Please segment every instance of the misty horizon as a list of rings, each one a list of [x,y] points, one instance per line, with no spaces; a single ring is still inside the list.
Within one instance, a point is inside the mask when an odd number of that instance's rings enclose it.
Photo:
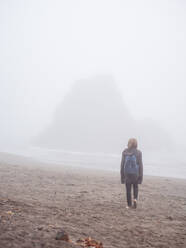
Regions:
[[[51,124],[55,118],[57,109],[74,87],[75,82],[88,79],[100,75],[111,75],[116,82],[125,106],[133,120],[144,129],[149,125],[156,125],[167,134],[160,142],[167,144],[170,136],[176,153],[186,148],[186,136],[185,119],[186,99],[185,74],[186,58],[185,40],[186,6],[183,1],[145,1],[141,2],[137,1],[132,2],[120,1],[96,1],[89,3],[83,0],[78,3],[74,0],[68,1],[46,1],[42,0],[24,2],[20,0],[15,3],[11,1],[1,1],[0,6],[1,19],[0,24],[1,39],[0,44],[0,61],[1,65],[0,74],[0,96],[1,100],[0,111],[1,120],[0,127],[1,138],[0,143],[1,150],[7,150],[12,147],[31,145],[34,139],[44,132]],[[128,137],[137,135],[130,133]],[[154,145],[158,146],[157,139]],[[144,147],[143,142],[139,146]]]

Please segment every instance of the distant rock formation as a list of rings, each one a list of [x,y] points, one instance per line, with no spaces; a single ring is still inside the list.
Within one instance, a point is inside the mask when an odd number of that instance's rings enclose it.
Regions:
[[[141,121],[136,121],[136,127],[137,133],[136,131],[136,136],[140,144],[140,147],[143,149],[156,152],[168,152],[173,151],[174,147],[174,142],[168,132],[167,132],[161,127],[155,121],[151,119],[144,119]]]
[[[144,142],[144,146],[150,146],[155,147],[153,139],[156,138],[155,144],[157,141],[157,128],[151,124],[147,123],[144,125],[133,120],[124,103],[122,97],[116,84],[111,76],[99,76],[89,79],[81,80],[75,83],[72,89],[58,108],[55,115],[55,118],[52,123],[40,136],[37,141],[37,145],[57,149],[62,149],[72,151],[111,153],[120,153],[122,149],[126,146],[127,142],[130,137],[139,137],[141,142]],[[161,140],[165,137],[163,131],[161,131]]]

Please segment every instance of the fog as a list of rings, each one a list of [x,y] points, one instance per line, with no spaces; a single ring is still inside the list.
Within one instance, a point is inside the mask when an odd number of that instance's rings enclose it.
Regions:
[[[53,120],[46,130],[40,134],[35,143],[39,146],[43,147],[60,149],[77,152],[104,153],[116,154],[121,153],[124,147],[127,144],[129,137],[136,137],[141,144],[141,148],[150,151],[160,151],[169,152],[173,147],[173,141],[167,132],[156,124],[155,121],[150,120],[136,121],[131,115],[124,103],[119,87],[111,76],[100,75],[95,77],[78,80],[73,86],[69,94],[66,95],[62,103],[58,107]]]
[[[1,151],[12,149],[25,144],[33,146],[50,127],[55,122],[57,113],[60,117],[59,110],[73,90],[79,80],[85,83],[93,80],[96,88],[99,92],[99,81],[95,79],[101,77],[112,78],[120,95],[123,108],[127,110],[120,120],[118,111],[116,124],[120,126],[124,125],[126,116],[135,122],[136,128],[122,128],[128,130],[124,137],[118,135],[118,153],[126,146],[126,140],[132,136],[141,137],[139,131],[133,135],[133,130],[140,126],[148,138],[148,142],[141,138],[139,145],[148,152],[148,144],[153,143],[149,150],[158,150],[157,147],[168,146],[171,152],[185,150],[186,130],[185,126],[186,116],[186,46],[186,2],[181,0],[167,1],[140,1],[96,0],[92,1],[82,0],[77,1],[73,0],[64,1],[54,0],[10,1],[0,0],[0,7],[0,97],[1,101],[0,108],[0,145]],[[81,147],[74,146],[73,150],[82,151],[85,146],[85,139]],[[103,119],[96,118],[95,123],[102,125]],[[155,126],[156,131],[152,134],[148,126]],[[85,100],[82,105],[83,109],[89,111]],[[97,139],[92,145],[93,150],[99,143]],[[108,86],[104,85],[106,91],[102,91],[103,99]],[[101,139],[108,141],[107,133]],[[71,97],[70,105],[76,104]],[[95,102],[100,97],[94,94]],[[117,153],[116,149],[106,151]],[[83,98],[82,90],[79,97]],[[113,143],[117,136],[113,136]]]

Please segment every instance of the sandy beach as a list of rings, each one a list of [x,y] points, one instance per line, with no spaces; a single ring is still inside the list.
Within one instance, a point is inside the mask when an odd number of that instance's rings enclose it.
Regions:
[[[55,240],[56,233],[61,230],[65,230],[73,242],[80,238],[91,237],[102,242],[104,248],[139,248],[143,247],[172,248],[186,247],[186,180],[182,179],[178,179],[144,176],[144,183],[140,186],[139,201],[137,210],[133,209],[125,210],[126,202],[124,185],[120,185],[119,164],[118,167],[118,173],[61,166],[56,166],[41,164],[34,161],[21,159],[13,160],[14,157],[9,158],[5,156],[0,161],[0,248],[20,248],[43,247],[58,248],[79,247],[72,243],[68,243],[64,241]]]

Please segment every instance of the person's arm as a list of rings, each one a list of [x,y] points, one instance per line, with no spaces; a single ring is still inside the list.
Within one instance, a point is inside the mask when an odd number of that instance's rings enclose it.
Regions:
[[[140,183],[141,184],[143,180],[143,165],[142,156],[142,152],[140,152],[139,157],[139,178],[138,183]]]
[[[123,152],[122,155],[121,164],[120,171],[121,179],[121,183],[124,184],[125,183],[124,180],[125,182],[124,177],[125,179],[124,170],[124,164],[125,158]]]

